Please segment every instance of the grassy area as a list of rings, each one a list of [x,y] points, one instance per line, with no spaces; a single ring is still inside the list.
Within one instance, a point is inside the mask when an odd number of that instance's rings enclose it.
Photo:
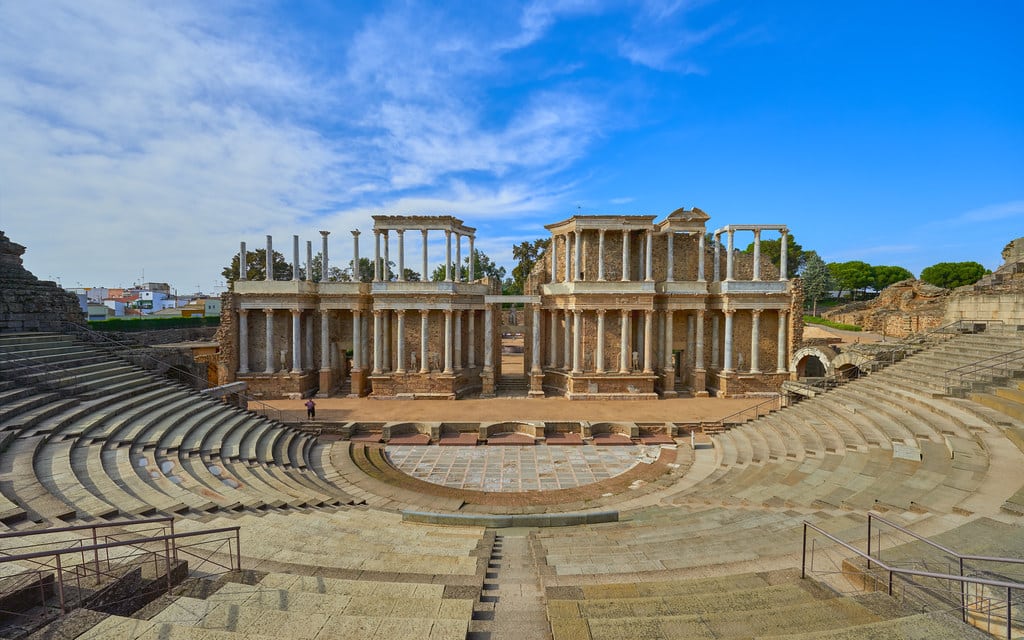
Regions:
[[[803,318],[805,324],[814,324],[821,325],[836,329],[850,331],[860,331],[862,330],[860,326],[835,322],[815,316],[809,315],[804,315]]]
[[[215,327],[219,325],[220,317],[160,317],[156,318],[114,318],[102,321],[92,321],[88,323],[90,328],[97,331],[147,331],[169,329],[196,328],[201,327]]]

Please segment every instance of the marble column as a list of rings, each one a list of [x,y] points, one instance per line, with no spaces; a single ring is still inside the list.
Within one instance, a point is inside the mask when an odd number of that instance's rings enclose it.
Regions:
[[[239,275],[238,279],[241,281],[247,281],[247,255],[246,244],[243,240],[240,244],[239,261]]]
[[[330,371],[330,357],[331,353],[329,337],[329,329],[330,311],[324,308],[321,312],[321,333],[320,337],[321,353],[321,365],[320,370],[323,372]],[[322,392],[326,393],[327,390],[323,388]]]
[[[362,313],[358,310],[352,310],[352,332],[353,360],[352,367],[353,371],[362,371],[364,366],[363,349],[364,342],[362,332]]]
[[[564,310],[563,345],[563,368],[567,370],[571,370],[571,351],[572,347],[571,328],[570,316],[571,312],[568,310]]]
[[[321,255],[322,253],[321,268],[322,273],[321,277],[321,281],[325,282],[329,280],[328,238],[330,231],[322,230],[319,232],[322,237],[322,244]]]
[[[574,233],[574,258],[573,281],[575,282],[580,280],[580,274],[582,262],[581,258],[582,252],[582,232],[580,229],[576,229]]]
[[[265,352],[266,360],[265,373],[270,374],[275,373],[274,334],[274,310],[270,308],[265,308],[264,313],[266,321],[265,338]]]
[[[716,233],[714,236],[713,259],[714,262],[713,267],[713,281],[721,281],[720,265],[721,239],[720,234]]]
[[[389,230],[385,230],[382,232],[383,238],[383,258],[381,266],[382,272],[382,280],[386,282],[391,282],[390,260],[389,256],[390,240]]]
[[[360,349],[362,352],[361,361],[363,364],[363,369],[366,369],[371,360],[370,344],[369,340],[363,339],[360,345],[361,345]],[[361,321],[361,332],[363,336],[368,336],[371,330],[370,323],[370,314],[362,314]]]
[[[712,319],[712,352],[711,359],[712,367],[717,368],[721,368],[720,351],[720,324],[719,315],[713,312]]]
[[[304,341],[305,349],[303,359],[304,369],[311,370],[315,368],[314,357],[314,319],[312,309],[305,314]]]
[[[726,280],[731,282],[734,278],[734,231],[729,230],[727,240]]]
[[[430,280],[430,275],[428,269],[428,239],[429,229],[421,229],[422,239],[422,271],[421,280],[425,282]]]
[[[706,244],[705,233],[699,233],[698,246],[698,272],[697,279],[700,283],[705,281],[705,242]]]
[[[291,309],[292,321],[292,368],[291,373],[301,373],[302,358],[301,329],[301,309]]]
[[[694,357],[695,353],[695,343],[696,335],[695,320],[692,313],[687,313],[686,316],[686,349],[687,365],[694,366],[691,361]]]
[[[787,345],[786,341],[787,331],[787,318],[788,312],[781,308],[778,312],[777,358],[777,373],[784,373],[788,371],[787,362]]]
[[[618,319],[618,373],[625,374],[630,372],[630,312],[625,309],[621,309]]]
[[[297,282],[300,278],[300,266],[299,239],[299,235],[293,235],[293,251],[292,280]]]
[[[475,310],[467,310],[467,320],[468,324],[467,331],[467,366],[470,368],[475,368],[476,364],[475,343]]]
[[[694,360],[694,369],[701,371],[705,369],[704,352],[704,338],[705,316],[704,310],[698,310],[695,323],[695,337]]]
[[[452,310],[444,310],[445,323],[444,328],[444,374],[449,375],[453,374],[452,361]]]
[[[760,261],[761,249],[760,230],[756,229],[752,232],[754,233],[753,262],[753,272],[752,281],[758,281],[761,279],[760,274]]]
[[[605,319],[606,309],[599,309],[597,312],[597,341],[595,357],[595,371],[600,374],[605,372],[605,358],[604,354],[605,348]]]
[[[557,242],[558,236],[552,235],[549,246],[550,246],[551,270],[551,276],[550,283],[554,284],[558,282],[557,273]]]
[[[674,371],[672,364],[672,359],[674,336],[674,311],[670,309],[665,311],[664,322],[663,359],[663,370]]]
[[[627,229],[623,229],[622,252],[622,281],[630,281],[630,272],[629,261],[630,257],[629,242],[630,231]]]
[[[454,276],[451,263],[452,259],[452,253],[451,238],[452,232],[449,230],[445,230],[446,245],[445,264],[445,280],[449,282],[453,281]]]
[[[670,230],[666,235],[667,245],[667,274],[666,279],[669,283],[674,281],[674,243],[675,233]]]
[[[786,230],[783,230],[780,239],[780,271],[779,280],[782,281],[788,280],[788,234]]]
[[[382,371],[389,372],[393,370],[391,347],[391,317],[393,312],[390,310],[384,310],[382,317]]]
[[[374,323],[373,330],[373,364],[372,375],[381,375],[382,359],[382,310],[373,310]]]
[[[581,352],[582,330],[582,310],[574,310],[573,315],[573,337],[572,360],[572,373],[577,374],[582,373],[581,366]]]
[[[541,338],[541,323],[540,304],[533,305],[531,335],[532,339],[531,354],[531,374],[541,374],[541,356],[540,352]]]
[[[353,250],[352,273],[352,281],[357,282],[361,282],[360,260],[359,253],[359,237],[360,233],[357,229],[351,231],[353,238]]]
[[[397,333],[396,352],[397,360],[395,369],[395,373],[402,374],[406,373],[405,332],[405,309],[399,309],[395,311],[397,318]]]
[[[573,279],[571,275],[572,273],[572,264],[570,249],[570,244],[571,234],[567,232],[564,236],[565,259],[564,268],[564,282],[571,282]]]
[[[469,283],[475,281],[475,251],[474,246],[475,238],[473,235],[469,235],[469,255],[468,278]]]
[[[654,282],[653,273],[653,230],[648,230],[646,234],[645,251],[645,282]]]
[[[313,282],[313,262],[312,245],[312,241],[307,241],[306,244],[306,282]]]
[[[485,315],[484,320],[485,324],[484,331],[484,370],[489,372],[493,370],[493,314],[491,305],[485,306]]]
[[[455,280],[459,282],[463,282],[461,271],[462,255],[461,244],[462,233],[455,233],[456,247],[455,274]]]
[[[723,372],[732,372],[733,340],[733,327],[735,310],[725,310],[725,326]]]
[[[456,372],[461,371],[463,367],[462,338],[462,311],[457,309],[454,313],[454,332],[453,336],[454,348],[454,369]]]
[[[428,363],[429,353],[428,349],[429,343],[429,310],[425,309],[420,311],[421,318],[420,337],[420,373],[423,374],[429,373],[429,361]]]
[[[761,310],[755,309],[751,311],[752,316],[751,321],[751,343],[750,366],[750,373],[755,374],[760,372],[759,360],[760,342],[760,318]]]
[[[598,274],[597,281],[605,281],[605,238],[606,230],[602,228],[599,231],[598,263]]]
[[[380,232],[375,229],[374,232],[375,247],[374,256],[374,271],[373,282],[381,282],[380,255]]]
[[[248,332],[248,309],[239,309],[238,314],[239,320],[238,341],[239,368],[238,373],[249,373]]]
[[[399,228],[396,232],[398,236],[398,270],[397,279],[400,283],[405,281],[405,255],[404,230]]]
[[[644,338],[644,373],[653,373],[652,351],[653,341],[653,313],[650,309],[645,311]]]
[[[549,330],[548,334],[549,340],[549,357],[548,364],[549,368],[553,369],[557,367],[557,340],[558,318],[558,310],[552,310],[548,312],[549,322]]]
[[[270,281],[274,280],[273,252],[272,239],[272,235],[266,235],[266,242],[265,265],[265,280]]]

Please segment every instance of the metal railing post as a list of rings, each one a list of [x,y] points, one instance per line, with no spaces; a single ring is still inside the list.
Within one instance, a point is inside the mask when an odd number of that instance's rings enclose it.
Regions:
[[[169,539],[165,539],[165,561],[166,571],[167,593],[170,594],[172,589],[171,558],[171,542]]]
[[[967,613],[966,591],[965,593],[966,582],[960,581],[961,605],[963,617],[963,621],[966,623],[968,618]],[[959,558],[959,573],[962,579],[964,575],[964,562],[962,557]]]
[[[241,571],[241,562],[240,539],[240,529],[236,529],[235,533],[236,535],[236,547],[237,565],[237,569]]]
[[[867,554],[868,558],[867,563],[867,569],[872,569],[871,559],[870,561],[871,556],[872,514],[869,512],[867,515]]]
[[[893,571],[890,569],[888,573],[888,595],[891,596],[893,595]]]
[[[802,559],[801,557],[801,579],[806,578],[806,552],[807,530],[807,524],[805,521],[803,524]]]
[[[56,559],[58,590],[60,607],[62,615],[66,613],[64,588],[63,573],[61,558],[61,554],[57,552]]]
[[[94,548],[94,562],[96,573],[96,584],[99,585],[100,583],[100,573],[99,550]],[[97,534],[97,527],[94,525],[92,528],[92,535],[93,545],[96,546],[98,545]]]
[[[1007,587],[1007,604],[1006,625],[1007,639],[1012,640],[1012,617],[1011,613],[1012,605],[1012,587]]]

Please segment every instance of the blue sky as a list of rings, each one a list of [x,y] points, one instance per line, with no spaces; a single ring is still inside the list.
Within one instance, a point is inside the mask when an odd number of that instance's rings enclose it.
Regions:
[[[831,262],[856,259],[919,270],[938,261],[975,260],[995,269],[1001,248],[1024,230],[1024,2],[810,2],[558,1],[518,3],[320,2],[301,3],[0,1],[0,229],[27,248],[26,265],[39,276],[75,285],[127,285],[141,279],[172,282],[181,292],[221,286],[220,271],[242,239],[260,247],[267,232],[288,255],[291,234],[318,241],[317,229],[332,229],[332,257],[349,259],[349,228],[371,229],[371,214],[453,213],[478,229],[477,247],[510,268],[512,244],[546,235],[542,226],[576,213],[666,214],[681,206],[699,206],[710,215],[712,229],[726,224],[787,223],[799,242]]]

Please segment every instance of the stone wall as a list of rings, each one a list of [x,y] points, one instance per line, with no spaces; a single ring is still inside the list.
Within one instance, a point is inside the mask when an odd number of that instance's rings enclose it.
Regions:
[[[41,331],[62,331],[66,329],[63,323],[85,324],[85,315],[78,302],[77,296],[60,288],[55,282],[41,281],[24,268],[22,257],[26,247],[10,241],[4,233],[0,230],[0,332]]]
[[[853,303],[825,312],[823,316],[832,321],[860,326],[865,330],[899,338],[903,338],[916,333],[929,331],[945,324],[944,317],[950,290],[934,286],[915,279],[909,279],[894,284],[886,288],[873,300]]]

